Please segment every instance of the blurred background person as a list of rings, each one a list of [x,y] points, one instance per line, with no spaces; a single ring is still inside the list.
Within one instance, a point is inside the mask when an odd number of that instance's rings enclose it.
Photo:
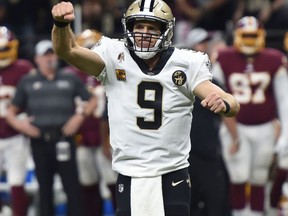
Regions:
[[[188,33],[185,39],[181,42],[174,45],[175,46],[179,48],[184,48],[193,49],[193,50],[207,53],[210,58],[212,64],[214,64],[216,60],[217,56],[217,53],[220,49],[228,47],[227,46],[226,42],[223,38],[213,37],[213,31],[212,33],[204,29],[199,27],[200,28],[195,28]]]
[[[270,208],[269,212],[269,216],[275,216],[280,214],[281,208],[286,207],[282,205],[286,205],[288,196],[287,190],[288,176],[288,153],[285,148],[285,145],[282,150],[281,145],[276,148],[276,155],[274,162],[273,179],[270,194]],[[288,34],[287,32],[284,36],[283,45],[283,49],[286,53],[286,57],[287,56],[288,46]],[[276,135],[280,136],[281,130],[281,124],[278,120],[276,123]]]
[[[82,29],[97,29],[103,33],[108,36],[115,35],[115,37],[123,37],[122,20],[123,14],[125,10],[134,0],[79,0],[78,2],[81,7],[82,17]]]
[[[0,26],[0,126],[0,159],[1,163],[0,166],[1,172],[6,171],[7,179],[11,194],[13,214],[19,216],[27,216],[28,199],[24,186],[27,168],[27,161],[29,154],[29,141],[26,136],[13,129],[6,121],[8,107],[15,93],[19,80],[25,75],[34,70],[34,66],[30,61],[18,58],[18,50],[19,42],[14,33],[4,26]],[[4,164],[6,169],[4,171]],[[1,202],[0,207],[2,207]]]
[[[236,118],[226,119],[231,126],[229,133],[223,130],[221,136],[224,147],[224,154],[231,182],[231,199],[234,216],[260,216],[264,215],[265,201],[265,188],[267,185],[269,174],[269,170],[273,160],[274,148],[276,141],[278,146],[286,146],[288,142],[288,96],[283,89],[288,89],[288,77],[286,67],[286,57],[281,51],[271,48],[265,48],[265,30],[255,17],[248,16],[243,18],[238,21],[235,27],[233,46],[218,52],[217,62],[213,68],[213,72],[218,81],[224,85],[227,90],[233,94],[241,105],[241,110]],[[275,131],[275,120],[279,117],[282,129],[278,141]],[[248,211],[244,211],[247,206]]]
[[[265,27],[265,29],[276,29],[287,28],[288,26],[287,21],[288,23],[288,16],[287,12],[288,8],[288,2],[285,0],[237,0],[236,7],[233,17],[234,24],[236,22],[241,18],[245,16],[253,16],[257,18]]]
[[[75,96],[79,96],[84,101],[88,101],[91,97],[84,84],[76,75],[59,72],[58,65],[58,58],[53,50],[51,40],[40,40],[35,47],[35,62],[37,65],[37,72],[29,74],[22,78],[17,87],[15,95],[8,109],[7,118],[8,122],[18,131],[30,137],[31,141],[32,154],[35,165],[36,176],[39,184],[40,204],[39,216],[49,216],[54,215],[54,195],[53,186],[55,174],[59,174],[65,192],[67,196],[68,216],[75,216],[84,215],[81,196],[81,191],[76,160],[76,146],[74,140],[74,136],[85,119],[88,115],[89,105],[80,113],[76,112]],[[30,118],[23,119],[15,118],[20,110],[25,110]]]
[[[276,146],[274,158],[273,163],[271,167],[271,187],[269,191],[269,203],[268,216],[275,216],[282,215],[281,212],[280,214],[281,210],[282,201],[286,202],[287,200],[282,200],[282,198],[287,197],[287,193],[288,191],[283,190],[285,186],[285,182],[288,183],[288,153],[285,149],[285,146]],[[281,124],[279,120],[275,120],[275,130],[276,138],[278,139],[281,133]]]
[[[89,28],[102,29],[102,19],[104,15],[105,10],[104,5],[105,2],[102,0],[81,0],[80,2],[82,14],[82,28],[87,29],[85,28]]]
[[[107,119],[105,115],[106,99],[103,86],[97,81],[95,77],[87,75],[86,73],[80,71],[76,68],[72,66],[69,66],[63,69],[66,72],[74,73],[79,76],[93,96],[95,101],[94,111],[91,116],[87,117],[80,128],[76,136],[77,150],[77,159],[79,170],[80,181],[84,195],[85,216],[102,216],[103,210],[103,200],[108,197],[103,197],[103,190],[108,187],[108,196],[112,199],[115,211],[116,204],[115,201],[115,187],[117,176],[115,172],[112,169],[111,155],[109,139],[109,128]],[[76,37],[76,41],[79,45],[90,49],[98,42],[102,35],[100,32],[90,29],[86,29]],[[81,100],[77,102],[81,104]],[[84,106],[80,105],[80,109]]]
[[[209,43],[211,42],[212,38],[210,33],[204,29],[202,28],[195,28],[189,32],[186,37],[181,43],[174,45],[180,48],[185,48],[207,53],[209,56],[210,52],[209,47],[210,47]]]
[[[197,27],[202,28],[210,32],[214,32],[219,37],[225,37],[226,30],[227,24],[231,19],[233,14],[234,8],[234,1],[226,0],[178,0],[176,1],[168,0],[168,2],[171,6],[175,15],[176,19],[176,24],[175,31],[174,42],[177,43],[183,42],[188,34],[192,29]]]
[[[33,51],[35,32],[36,34],[35,27],[36,29],[35,22],[37,19],[37,10],[39,5],[37,0],[2,0],[0,4],[2,14],[0,22],[7,27],[18,36],[18,40],[20,41],[21,45],[19,48],[19,56],[22,58],[27,58],[31,61],[33,61]]]
[[[191,216],[231,216],[229,193],[229,176],[223,159],[219,134],[219,130],[221,119],[220,115],[213,113],[202,107],[200,103],[201,102],[196,96],[192,115],[193,113],[193,118],[190,137],[191,141],[191,148],[189,160],[190,165],[189,170],[190,177],[194,180],[191,185]],[[210,49],[213,44],[211,36],[204,28],[195,28],[189,32],[185,40],[184,44],[181,44],[181,48],[186,48],[207,53],[209,55],[210,51],[215,49]],[[218,84],[214,78],[213,83]]]

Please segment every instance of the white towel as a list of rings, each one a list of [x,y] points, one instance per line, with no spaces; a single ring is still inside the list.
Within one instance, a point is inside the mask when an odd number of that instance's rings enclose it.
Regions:
[[[131,216],[165,216],[163,199],[162,188],[162,178],[163,177],[159,176],[158,177],[148,178],[132,178],[131,181]]]

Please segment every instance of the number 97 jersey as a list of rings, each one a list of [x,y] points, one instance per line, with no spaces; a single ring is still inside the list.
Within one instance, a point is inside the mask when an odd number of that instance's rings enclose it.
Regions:
[[[259,53],[254,55],[253,57],[248,57],[238,52],[232,47],[220,51],[218,55],[217,63],[214,65],[213,70],[215,77],[221,84],[227,88],[228,92],[234,95],[236,99],[241,105],[241,109],[236,117],[238,122],[247,125],[257,125],[262,124],[277,118],[277,108],[281,103],[279,95],[283,93],[283,89],[287,89],[286,88],[283,82],[287,80],[286,59],[285,55],[276,49],[266,48]]]
[[[113,169],[124,175],[139,177],[147,177],[160,175],[187,167],[189,165],[187,161],[190,149],[190,132],[194,97],[193,90],[199,83],[212,78],[210,62],[206,54],[198,52],[170,48],[162,54],[161,59],[153,70],[149,69],[142,59],[138,58],[134,53],[129,51],[124,45],[123,41],[115,40],[103,37],[101,41],[92,49],[99,54],[105,63],[105,68],[97,78],[101,81],[104,86],[108,99],[108,109],[110,132],[110,140],[113,150]]]

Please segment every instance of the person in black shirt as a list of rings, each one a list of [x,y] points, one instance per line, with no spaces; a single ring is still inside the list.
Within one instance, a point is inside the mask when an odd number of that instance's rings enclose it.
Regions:
[[[221,143],[219,137],[219,127],[221,120],[221,116],[208,111],[200,105],[200,101],[197,97],[194,105],[192,127],[190,135],[191,141],[191,148],[189,160],[190,165],[189,169],[189,173],[192,180],[191,187],[191,211],[190,216],[231,216],[231,213],[229,197],[229,178],[222,154],[221,147]]]
[[[76,112],[75,103],[75,97],[78,96],[84,101],[88,101],[91,97],[82,81],[76,75],[60,72],[57,67],[58,59],[52,48],[52,44],[50,40],[42,40],[35,46],[35,61],[39,70],[35,73],[31,73],[22,78],[18,86],[10,107],[9,106],[7,119],[11,126],[22,133],[28,135],[31,139],[32,154],[35,164],[37,179],[39,183],[40,199],[40,216],[49,216],[54,215],[53,196],[53,184],[54,176],[57,172],[61,178],[62,184],[67,196],[68,212],[68,216],[79,216],[83,215],[83,208],[80,197],[80,185],[78,177],[78,171],[76,162],[74,136],[87,115],[85,107],[81,112]],[[20,110],[25,110],[30,118],[18,119],[16,116]]]
[[[190,165],[189,172],[191,179],[191,209],[190,216],[231,216],[231,212],[229,196],[229,178],[225,163],[223,159],[220,139],[219,134],[219,130],[222,119],[220,115],[210,112],[201,106],[201,101],[196,96],[192,115],[193,113],[193,118],[190,135],[191,143],[191,148],[189,160]],[[205,52],[212,54],[212,50],[209,49],[214,41],[213,42],[211,36],[204,28],[195,28],[188,33],[187,37],[182,46],[198,51]],[[213,83],[219,86],[216,80],[213,80]]]

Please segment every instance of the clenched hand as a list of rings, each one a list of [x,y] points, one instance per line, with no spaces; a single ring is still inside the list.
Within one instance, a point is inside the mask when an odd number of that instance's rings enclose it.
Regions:
[[[75,17],[74,10],[74,8],[71,2],[61,2],[53,6],[53,7],[51,12],[54,19],[55,20],[61,22],[70,22],[74,21]]]

